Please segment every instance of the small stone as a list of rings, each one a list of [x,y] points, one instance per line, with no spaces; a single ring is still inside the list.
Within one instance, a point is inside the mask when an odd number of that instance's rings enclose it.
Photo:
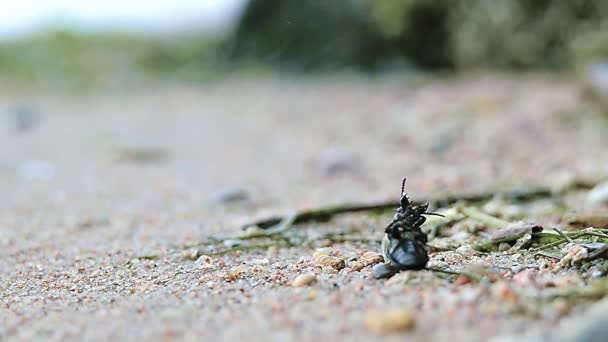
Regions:
[[[308,294],[308,298],[311,300],[315,300],[318,296],[318,292],[315,290],[311,290]]]
[[[463,256],[473,256],[479,253],[475,250],[470,247],[471,246],[466,245],[462,245],[455,250],[455,252]]]
[[[534,281],[534,276],[537,272],[538,271],[532,268],[527,268],[522,271],[515,274],[512,279],[514,283],[521,285],[528,285]]]
[[[313,283],[317,280],[317,277],[313,274],[302,274],[298,276],[297,276],[292,283],[293,288],[294,287],[300,287],[307,286]]]
[[[360,259],[364,264],[369,265],[377,264],[384,261],[384,259],[382,255],[376,252],[370,251],[368,251],[361,255]]]
[[[407,311],[402,309],[390,309],[388,310],[374,310],[368,311],[366,318],[366,326],[371,331],[380,334],[387,334],[401,332],[411,330],[415,327],[415,320],[414,315]]]
[[[364,263],[360,262],[355,262],[351,264],[350,269],[351,272],[356,272],[361,270],[367,266]]]
[[[13,124],[15,131],[19,133],[23,133],[28,132],[35,128],[40,122],[40,112],[35,104],[27,103],[19,103],[13,108],[12,113],[12,118]]]
[[[515,262],[513,266],[511,267],[510,272],[514,273],[512,274],[517,274],[524,270],[526,266],[518,262]]]
[[[499,244],[498,249],[501,253],[502,252],[506,251],[511,248],[511,245],[505,242]]]
[[[403,271],[396,274],[388,279],[385,284],[387,287],[394,286],[398,287],[403,288],[415,277],[414,275],[414,271]]]
[[[328,255],[321,252],[315,252],[315,254],[313,254],[313,258],[317,266],[327,266],[331,267],[336,270],[340,270],[346,267],[346,264],[344,260],[338,257]]]
[[[459,275],[454,282],[455,285],[459,285],[459,286],[467,284],[472,282],[472,280],[468,277],[464,275]]]
[[[503,300],[508,301],[512,303],[515,303],[517,299],[517,296],[510,286],[503,282],[497,282],[492,286],[491,290],[494,295],[495,296]]]
[[[588,250],[583,246],[579,244],[574,243],[570,243],[563,248],[563,251],[566,253],[558,263],[556,264],[555,269],[557,271],[573,266],[580,264],[587,259],[588,255]]]
[[[236,266],[231,269],[228,273],[228,280],[234,280],[239,279],[242,275],[243,274],[249,270],[248,266],[244,264],[238,266]]]
[[[17,174],[22,178],[29,181],[50,181],[55,177],[56,173],[56,166],[52,163],[47,161],[37,160],[30,160],[20,163],[17,169]]]
[[[595,266],[593,266],[593,267],[589,269],[588,274],[593,278],[600,278],[606,275],[607,274],[607,270],[606,267],[603,267],[599,265]]]
[[[604,106],[608,103],[608,62],[604,61],[597,62],[590,65],[585,72],[584,83],[587,96]]]
[[[182,254],[183,258],[189,260],[193,260],[193,261],[197,260],[199,256],[198,254],[198,250],[194,249],[190,249],[182,252]]]
[[[553,193],[563,193],[574,185],[576,181],[576,175],[572,171],[563,169],[555,172],[551,173],[547,176],[548,181],[547,184],[549,184],[550,188]]]
[[[600,213],[583,214],[568,216],[565,217],[564,220],[566,222],[570,229],[574,230],[585,229],[583,228],[593,227],[597,228],[608,227],[608,215]]]
[[[608,182],[604,182],[596,186],[588,193],[586,201],[590,207],[597,207],[608,204]]]
[[[206,255],[200,255],[194,263],[196,267],[203,268],[212,267],[213,265],[213,259],[210,257]]]
[[[249,194],[243,189],[239,187],[231,187],[229,188],[225,188],[213,193],[209,197],[208,202],[213,205],[228,204],[238,202],[247,201],[249,198]]]
[[[557,298],[559,299],[554,300],[552,304],[551,305],[555,311],[555,313],[558,317],[562,317],[568,314],[572,307],[566,299],[562,298]]]
[[[312,256],[313,260],[318,258],[322,256],[326,256],[330,254],[324,250],[318,250],[314,252]]]
[[[376,252],[370,251],[363,253],[359,259],[351,264],[351,270],[354,271],[359,271],[366,267],[370,265],[374,265],[384,261],[384,259],[382,255]]]
[[[115,153],[115,160],[119,162],[141,164],[148,164],[161,163],[166,161],[170,158],[170,153],[165,147],[152,145],[145,143],[135,145],[116,146],[113,152]]]

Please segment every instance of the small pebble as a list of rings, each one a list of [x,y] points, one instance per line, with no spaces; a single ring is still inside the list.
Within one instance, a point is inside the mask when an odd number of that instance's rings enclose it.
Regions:
[[[38,108],[34,104],[28,103],[18,103],[12,110],[12,118],[13,124],[15,131],[19,133],[23,133],[28,132],[35,128],[39,124],[40,120],[40,113]]]
[[[608,94],[608,62],[602,61],[591,64],[586,70],[584,80],[587,92],[595,98],[596,98],[598,102],[604,104],[607,102]]]
[[[470,283],[471,283],[472,280],[468,277],[464,275],[459,275],[454,282],[455,285],[464,285]]]
[[[586,201],[587,205],[593,208],[598,207],[604,205],[608,205],[608,181],[600,184],[595,187],[588,193]]]
[[[516,293],[512,290],[510,286],[503,282],[497,282],[491,287],[491,291],[495,297],[496,297],[509,302],[514,303],[517,301],[517,297]]]
[[[297,276],[292,283],[293,288],[294,287],[300,287],[307,286],[313,283],[317,280],[317,277],[313,274],[302,274],[298,276]]]
[[[114,151],[115,155],[115,160],[118,162],[122,162],[140,164],[151,164],[164,162],[168,160],[170,156],[169,152],[165,147],[149,145],[145,143],[140,145],[116,146]]]
[[[605,267],[597,266],[593,266],[588,272],[588,274],[593,278],[600,278],[606,275],[607,271]]]
[[[227,204],[236,202],[247,201],[249,198],[249,194],[243,189],[239,187],[231,187],[229,188],[225,188],[213,193],[209,196],[208,203],[214,205]]]
[[[554,300],[552,304],[551,305],[554,310],[555,310],[555,314],[559,317],[563,317],[563,316],[567,315],[572,308],[572,306],[566,299],[562,298],[557,298],[559,299]]]
[[[506,251],[511,248],[511,245],[505,242],[501,243],[500,243],[498,247],[498,251],[502,252]]]
[[[190,249],[182,252],[182,255],[184,258],[185,259],[194,261],[198,259],[199,255],[198,254],[198,250],[194,249]]]
[[[55,164],[46,161],[38,160],[27,160],[18,165],[17,170],[17,174],[22,178],[29,181],[49,181],[53,179],[56,174],[56,168]]]
[[[368,311],[366,318],[366,326],[371,331],[380,334],[387,334],[401,332],[411,330],[415,327],[415,320],[414,315],[407,311],[402,309],[390,309],[388,310],[374,310]]]
[[[207,267],[212,267],[213,265],[213,259],[210,257],[206,255],[202,255],[198,257],[194,264],[198,267],[204,268]]]
[[[327,266],[331,267],[336,270],[340,270],[346,267],[346,264],[344,260],[338,257],[327,255],[320,251],[313,253],[313,258],[317,266]]]
[[[318,292],[315,290],[311,290],[308,294],[308,298],[311,300],[313,300],[317,298],[318,296]]]
[[[370,251],[369,251],[360,256],[360,260],[364,263],[368,265],[376,264],[384,261],[384,259],[382,255],[376,252]]]
[[[351,271],[356,272],[361,270],[367,266],[362,262],[355,262],[351,265],[350,269]]]
[[[242,274],[246,273],[249,269],[249,267],[247,265],[243,264],[242,265],[236,266],[231,269],[228,273],[228,278],[231,280],[235,280],[241,277]]]
[[[464,245],[459,247],[454,251],[457,253],[463,256],[472,256],[478,254],[478,252],[477,251],[472,249],[470,246]]]

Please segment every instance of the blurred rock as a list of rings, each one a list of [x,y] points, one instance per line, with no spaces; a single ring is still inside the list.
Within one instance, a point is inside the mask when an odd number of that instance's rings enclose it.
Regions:
[[[590,207],[594,208],[602,206],[608,205],[608,182],[605,182],[598,185],[591,190],[588,194],[586,200],[586,204]],[[608,100],[608,96],[606,99]]]
[[[604,106],[608,106],[608,61],[603,61],[590,65],[587,69],[584,78],[584,85],[588,95],[599,102]]]
[[[52,180],[55,176],[56,172],[56,168],[54,164],[47,161],[35,160],[31,160],[21,163],[17,168],[17,172],[18,176],[26,180],[34,180],[47,181]]]
[[[292,283],[293,288],[294,287],[301,287],[309,285],[317,281],[317,277],[313,274],[301,274],[296,277]]]
[[[249,200],[250,196],[245,189],[238,187],[229,187],[217,191],[211,194],[208,199],[208,203],[211,205],[219,205],[232,203],[245,201]]]
[[[569,342],[574,341],[597,342],[605,342],[608,335],[608,326],[606,323],[606,318],[608,315],[608,300],[605,299],[593,305],[582,315],[577,315],[561,323],[561,328],[555,331],[552,341]]]
[[[574,230],[582,229],[586,228],[591,227],[601,228],[608,227],[608,214],[595,214],[581,214],[568,216],[564,217],[564,221],[568,226],[569,229]]]
[[[39,125],[40,121],[40,114],[38,108],[34,105],[30,103],[22,103],[15,106],[10,113],[13,128],[16,132],[21,133],[25,133],[30,131],[34,129]]]
[[[138,145],[136,146],[117,146],[114,151],[116,161],[139,164],[152,164],[165,162],[169,159],[170,153],[165,148],[158,146]]]
[[[366,324],[368,329],[373,332],[381,334],[385,334],[394,333],[411,330],[415,327],[416,320],[413,314],[403,309],[391,309],[387,310],[369,310],[366,317]]]
[[[340,149],[327,149],[318,157],[317,165],[320,171],[327,176],[332,176],[350,174],[350,175],[361,174],[363,167],[362,162],[360,158],[354,154]]]

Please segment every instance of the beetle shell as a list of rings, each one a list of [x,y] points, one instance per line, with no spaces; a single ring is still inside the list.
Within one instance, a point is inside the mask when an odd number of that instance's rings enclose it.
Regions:
[[[394,268],[398,268],[400,270],[417,270],[424,269],[429,260],[428,254],[424,243],[418,240],[400,240],[394,239],[390,241],[388,248],[387,256]]]
[[[386,227],[385,231],[386,235],[382,243],[382,252],[386,263],[376,265],[372,271],[374,277],[378,279],[390,277],[402,270],[420,270],[425,268],[429,260],[428,253],[426,249],[427,235],[420,229],[426,219],[423,215],[439,215],[427,212],[428,204],[413,204],[409,199],[405,191],[405,178],[402,183],[400,206],[397,210],[391,223]]]

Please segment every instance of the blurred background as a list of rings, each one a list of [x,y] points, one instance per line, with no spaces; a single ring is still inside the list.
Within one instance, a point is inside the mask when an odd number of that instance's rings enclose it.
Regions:
[[[459,71],[494,69],[515,71],[536,70],[564,71],[580,67],[605,56],[608,50],[606,17],[608,5],[599,0],[551,1],[499,1],[495,3],[479,0],[444,1],[440,0],[341,0],[328,3],[323,1],[235,0],[185,0],[151,3],[137,0],[126,3],[115,0],[94,4],[71,0],[51,0],[43,2],[26,0],[6,4],[0,25],[0,71],[3,76],[49,83],[103,84],[117,78],[148,76],[203,80],[212,77],[222,77],[226,72],[265,71],[325,72],[334,71],[386,72],[399,71]]]
[[[407,174],[412,191],[422,193],[477,191],[523,184],[559,186],[577,179],[598,179],[608,175],[604,106],[608,91],[608,3],[600,0],[543,1],[425,0],[221,0],[131,1],[20,0],[5,3],[0,19],[0,109],[3,113],[0,168],[6,201],[11,205],[36,206],[57,200],[77,214],[80,206],[136,211],[148,205],[196,212],[208,202],[241,203],[222,207],[249,216],[256,211],[277,210],[332,202],[394,198],[400,178]]]

